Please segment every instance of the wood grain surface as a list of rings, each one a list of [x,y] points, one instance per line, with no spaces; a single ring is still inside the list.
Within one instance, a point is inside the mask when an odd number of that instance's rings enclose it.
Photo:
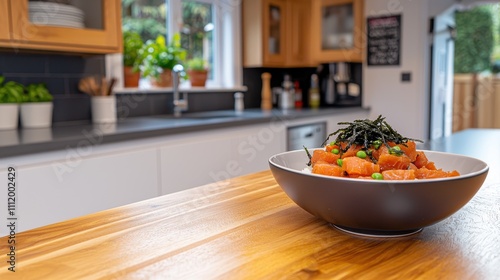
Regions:
[[[358,237],[341,232],[306,212],[292,202],[279,187],[269,171],[265,171],[172,194],[101,212],[17,234],[16,272],[9,272],[6,260],[8,238],[0,238],[2,261],[0,265],[0,279],[482,279],[500,279],[500,186],[498,162],[490,167],[490,174],[482,188],[466,206],[447,219],[425,229],[421,232],[404,238],[372,238]]]

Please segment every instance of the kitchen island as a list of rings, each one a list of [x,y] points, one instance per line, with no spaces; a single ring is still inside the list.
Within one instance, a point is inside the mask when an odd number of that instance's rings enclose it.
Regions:
[[[319,279],[496,279],[500,273],[500,227],[498,222],[500,215],[500,147],[493,147],[487,153],[481,152],[481,146],[472,144],[483,139],[496,142],[500,141],[500,130],[466,130],[443,139],[424,144],[423,148],[473,155],[488,163],[490,171],[483,186],[472,200],[454,215],[411,236],[398,238],[370,238],[354,236],[338,231],[325,222],[314,217],[293,203],[277,184],[268,170],[222,181],[73,219],[6,237],[0,239],[3,257],[14,251],[15,272],[8,271],[10,264],[4,260],[0,266],[0,279],[290,279],[320,278]],[[13,239],[17,242],[13,251],[7,247],[8,241]]]

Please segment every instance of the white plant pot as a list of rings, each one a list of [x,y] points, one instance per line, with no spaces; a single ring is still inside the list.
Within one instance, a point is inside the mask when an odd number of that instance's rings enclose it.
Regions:
[[[21,126],[24,128],[41,128],[52,127],[53,102],[34,102],[32,103],[22,103],[20,109],[21,107]]]
[[[0,105],[0,130],[4,130],[17,129],[18,125],[19,115],[19,105],[16,103],[3,103],[1,104]]]
[[[114,95],[108,96],[95,96],[91,97],[91,105],[92,123],[114,123],[117,121],[116,104],[116,99]]]

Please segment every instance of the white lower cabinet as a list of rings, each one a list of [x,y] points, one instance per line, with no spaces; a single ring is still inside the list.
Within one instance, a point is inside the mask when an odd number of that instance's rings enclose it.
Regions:
[[[212,182],[217,178],[222,180],[218,171],[226,169],[226,165],[231,159],[231,152],[230,148],[232,140],[227,133],[220,133],[216,130],[208,132],[196,134],[191,134],[178,141],[163,144],[160,148],[160,173],[162,188],[162,194],[170,193],[198,186]]]
[[[271,156],[286,151],[286,124],[276,121],[268,124],[257,126],[243,134],[239,135],[233,148],[235,161],[236,160],[240,168],[240,175],[252,173],[269,169],[268,161]]]
[[[267,161],[269,157],[285,149],[285,128],[275,132],[267,125],[251,125],[236,129],[220,129],[207,132],[191,134],[185,136],[177,141],[165,143],[160,149],[162,194],[170,193],[210,183],[228,180],[228,179],[250,173],[264,170],[268,168]]]
[[[156,148],[140,151],[100,155],[77,159],[60,158],[53,161],[34,165],[16,166],[16,202],[15,213],[17,217],[17,231],[19,232],[83,215],[127,204],[154,197],[159,196],[158,183],[157,156]],[[1,220],[6,221],[7,207],[1,202],[2,210]],[[0,196],[1,201],[7,201],[7,191],[1,191]],[[7,171],[3,170],[0,175],[4,183],[7,177]],[[2,228],[1,236],[7,235],[6,228]]]

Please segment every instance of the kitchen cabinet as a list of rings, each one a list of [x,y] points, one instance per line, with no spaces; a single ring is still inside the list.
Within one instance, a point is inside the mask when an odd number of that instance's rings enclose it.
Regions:
[[[233,177],[265,170],[269,169],[268,161],[271,156],[286,151],[286,137],[287,127],[291,122],[277,118],[266,124],[253,126],[236,136],[236,142],[233,147],[233,152],[235,159],[238,159],[238,166],[241,168],[240,173]]]
[[[243,0],[243,63],[245,67],[304,67],[312,65],[309,55],[310,18],[309,20],[310,10],[309,1],[303,0]]]
[[[9,16],[0,16],[0,44],[2,44],[9,40],[10,36],[10,32],[9,27],[10,27]],[[10,0],[0,0],[0,11],[8,11],[8,1]]]
[[[288,0],[287,10],[286,39],[286,57],[285,66],[290,67],[299,67],[316,66],[311,59],[310,54],[310,48],[311,22],[310,18],[311,8],[310,1],[298,0]]]
[[[285,137],[286,125],[276,121],[276,123],[246,126],[240,129],[221,129],[208,132],[192,133],[176,140],[163,143],[161,149],[161,172],[162,194],[167,194],[210,183],[225,181],[241,175],[264,170],[268,168],[267,160],[273,155],[286,149]]]
[[[60,5],[51,10],[46,8],[34,10],[33,6],[30,14],[30,6],[40,2],[30,2],[26,0],[0,0],[0,9],[8,12],[9,17],[2,17],[0,31],[0,47],[30,50],[39,50],[96,54],[117,53],[122,51],[120,0],[100,0],[94,1],[72,0],[72,4],[83,12],[85,20],[83,27],[71,27],[52,24],[63,19],[66,14]],[[71,21],[73,26],[76,22]]]
[[[160,156],[161,168],[160,172],[162,187],[162,194],[171,193],[217,181],[215,178],[225,179],[227,173],[226,166],[231,164],[231,147],[232,140],[230,134],[223,132],[221,133],[215,132],[204,133],[204,135],[196,133],[181,138],[176,141],[163,143],[160,149]]]
[[[38,163],[36,159],[22,163],[22,159],[12,160],[8,163],[15,163],[17,178],[16,213],[19,223],[18,231],[22,231],[107,209],[159,196],[157,161],[157,149],[137,149],[132,152],[110,148],[97,150],[97,148],[82,146],[76,149],[42,154],[34,157],[42,158]],[[7,201],[7,192],[0,192],[0,201]],[[7,178],[6,171],[0,171],[1,178]],[[0,217],[6,220],[6,211],[1,212]],[[8,168],[3,163],[2,168]]]
[[[263,47],[263,60],[270,64],[284,64],[285,60],[285,52],[286,44],[285,40],[286,10],[286,4],[285,0],[262,0],[263,10],[263,17],[262,21],[263,27],[262,33]]]
[[[311,36],[311,51],[313,60],[321,63],[332,62],[362,62],[363,58],[364,14],[363,0],[312,0],[312,21],[311,25],[312,29]]]

